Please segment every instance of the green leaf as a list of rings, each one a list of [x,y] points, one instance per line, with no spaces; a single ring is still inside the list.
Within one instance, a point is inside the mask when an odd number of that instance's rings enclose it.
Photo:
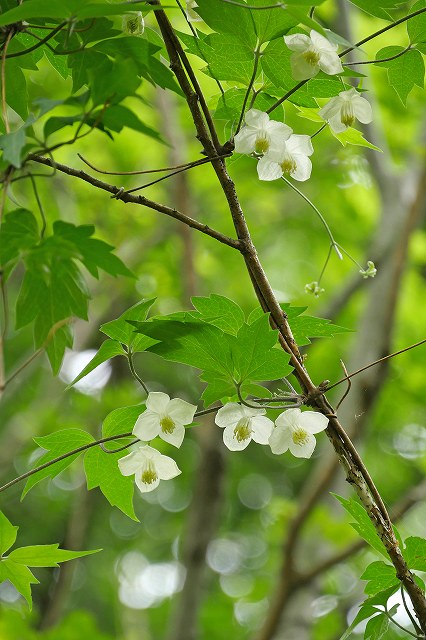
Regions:
[[[207,25],[217,32],[223,34],[229,34],[243,42],[253,49],[256,45],[257,35],[255,29],[252,13],[245,8],[241,8],[235,5],[228,3],[224,3],[220,0],[197,0],[197,12]],[[263,13],[259,10],[257,13]]]
[[[388,559],[388,556],[385,547],[379,538],[374,527],[362,505],[353,499],[346,499],[335,494],[333,494],[343,507],[355,520],[355,522],[350,524],[370,546]]]
[[[0,582],[7,580],[9,580],[19,593],[24,597],[28,604],[30,611],[32,608],[31,584],[38,584],[39,582],[28,568],[27,566],[16,563],[9,559],[0,560]]]
[[[79,429],[68,429],[58,431],[50,435],[36,438],[33,440],[41,447],[48,451],[37,460],[36,467],[40,466],[62,455],[70,452],[94,441],[94,438],[88,433]],[[81,455],[82,450],[61,460],[39,471],[28,478],[21,497],[24,498],[28,491],[44,478],[56,476],[69,466],[75,460]]]
[[[104,362],[118,355],[126,356],[126,353],[120,343],[114,340],[106,339],[101,345],[97,353],[75,379],[68,385],[67,389],[71,387],[95,369]]]
[[[293,307],[288,303],[283,303],[280,306],[287,315],[295,340],[300,347],[310,343],[310,338],[321,337],[333,337],[335,334],[348,332],[350,330],[332,323],[329,320],[305,315],[300,315],[305,311],[307,307]]]
[[[239,119],[246,94],[246,89],[231,88],[220,95],[214,114],[215,118],[220,119],[229,120],[237,123]],[[276,98],[262,92],[257,95],[256,100],[253,106],[261,111],[265,111],[276,102]],[[284,121],[284,111],[281,105],[273,111],[273,120]]]
[[[13,526],[3,513],[0,510],[0,555],[3,555],[15,542],[17,536],[18,528],[17,526]]]
[[[250,11],[256,33],[260,43],[264,43],[284,35],[293,27],[299,23],[299,20],[286,10],[268,10],[254,10]],[[270,6],[270,0],[250,0],[249,5],[259,7]],[[314,2],[309,4],[319,4],[324,0],[318,0],[318,2]]]
[[[119,133],[125,126],[157,140],[163,142],[163,141],[159,133],[151,127],[145,124],[129,109],[121,105],[112,105],[106,109],[102,118],[102,121],[106,128]]]
[[[22,152],[26,143],[26,135],[25,128],[22,127],[11,133],[0,136],[0,147],[3,151],[3,158],[5,162],[11,164],[17,168],[21,168]]]
[[[135,333],[134,327],[128,321],[142,321],[146,319],[148,313],[156,298],[143,300],[128,309],[120,316],[114,320],[101,325],[100,330],[110,338],[126,345],[134,344],[134,340],[138,338]]]
[[[362,606],[378,606],[387,607],[387,604],[390,597],[397,591],[400,586],[398,581],[398,584],[396,584],[367,598],[363,603]]]
[[[196,308],[200,315],[199,316],[203,321],[207,322],[232,335],[236,335],[243,324],[245,319],[242,309],[233,301],[223,296],[212,293],[209,297],[201,297],[193,296],[191,299],[192,305]]]
[[[377,615],[369,620],[366,626],[364,637],[365,640],[379,640],[384,637],[388,631],[390,622],[389,618],[383,613]]]
[[[102,426],[102,433],[105,438],[123,433],[132,432],[134,426],[139,415],[145,411],[145,404],[117,408],[107,415]],[[116,448],[117,444],[113,442],[112,443],[111,447]],[[104,446],[108,446],[107,442]]]
[[[59,563],[94,554],[100,551],[101,549],[85,551],[72,551],[59,549],[59,544],[29,546],[16,549],[9,554],[8,559],[18,564],[30,567],[58,567]]]
[[[35,217],[30,211],[23,209],[16,209],[6,215],[0,229],[0,263],[3,267],[10,261],[18,257],[20,253],[35,245],[39,240],[39,235],[38,226]]]
[[[117,507],[124,513],[132,519],[138,521],[134,511],[133,503],[134,481],[134,477],[126,477],[122,475],[118,467],[117,460],[126,455],[126,452],[112,453],[106,453],[99,447],[95,447],[86,453],[84,460],[84,466],[87,479],[87,486],[89,490],[98,487],[102,492],[110,504]]]
[[[361,146],[369,148],[377,151],[382,152],[382,150],[365,139],[361,131],[350,127],[341,133],[335,133],[330,126],[330,130],[332,134],[343,146],[352,145]]]
[[[426,571],[426,540],[419,537],[413,536],[405,539],[405,548],[403,552],[404,557],[410,569]]]
[[[396,572],[394,567],[382,561],[374,561],[365,570],[361,577],[362,580],[366,580],[367,584],[364,590],[367,595],[374,595],[395,586],[398,586],[400,583],[396,575]]]
[[[377,609],[375,607],[363,604],[351,624],[345,632],[340,638],[339,640],[346,640],[352,635],[352,631],[363,621],[377,613]]]
[[[379,66],[383,66],[387,68],[389,82],[395,90],[404,105],[406,105],[407,97],[415,85],[423,89],[424,83],[425,67],[422,55],[418,50],[413,49],[407,51],[402,55],[395,59],[386,62],[376,63]],[[382,49],[377,53],[376,58],[378,60],[394,56],[405,49],[400,46],[389,46]]]
[[[414,17],[407,21],[407,31],[411,44],[421,43],[426,41],[426,11]],[[425,0],[417,0],[410,9],[410,14],[420,9],[426,8],[426,4]]]
[[[236,39],[232,34],[212,34],[207,36],[199,45],[202,49],[204,58],[208,64],[211,75],[219,80],[238,81],[248,85],[253,73],[254,63],[254,49],[246,41],[242,42]]]
[[[402,4],[402,0],[351,0],[351,2],[361,9],[367,13],[377,17],[382,18],[391,21],[392,17],[388,10],[395,9],[398,5]]]

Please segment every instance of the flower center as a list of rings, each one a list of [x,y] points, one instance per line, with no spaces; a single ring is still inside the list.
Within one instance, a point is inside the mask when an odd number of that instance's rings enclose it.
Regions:
[[[295,445],[301,446],[305,445],[308,441],[308,433],[303,429],[299,427],[294,430],[292,434],[292,438]]]
[[[348,101],[348,103],[344,103],[341,109],[341,122],[347,127],[349,127],[353,125],[355,121],[355,117],[352,106]]]
[[[234,436],[239,443],[250,438],[251,434],[250,418],[241,418],[234,429]]]
[[[151,484],[157,480],[158,476],[156,472],[155,468],[152,462],[148,460],[143,471],[141,475],[141,479],[144,484]]]
[[[317,65],[319,63],[320,59],[320,55],[317,51],[308,49],[308,50],[303,53],[303,57],[307,63],[313,66]]]
[[[297,169],[296,161],[289,155],[287,153],[280,165],[282,170],[284,174],[292,174]]]
[[[269,148],[269,142],[266,136],[265,135],[261,135],[256,138],[255,147],[255,152],[258,154],[263,154],[267,152]]]
[[[160,423],[161,429],[163,433],[171,434],[174,430],[175,428],[175,424],[173,420],[169,416],[165,415],[167,416],[162,417],[160,421]]]

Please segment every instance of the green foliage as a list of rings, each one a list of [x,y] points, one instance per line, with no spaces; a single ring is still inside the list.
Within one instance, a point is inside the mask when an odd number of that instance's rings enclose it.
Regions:
[[[332,337],[337,334],[346,332],[350,330],[332,323],[329,320],[305,315],[302,315],[308,307],[293,307],[288,303],[284,303],[280,306],[286,314],[296,342],[301,346],[309,344],[311,338],[322,337]]]
[[[375,595],[381,592],[399,585],[399,581],[396,575],[395,568],[391,565],[387,564],[382,561],[375,561],[368,566],[360,578],[367,581],[367,585],[365,587],[365,593],[368,595]]]
[[[405,539],[404,557],[410,569],[422,571],[426,571],[426,540],[416,536]]]
[[[360,146],[372,149],[381,152],[380,148],[374,145],[364,138],[362,132],[349,126],[347,130],[341,133],[336,133],[330,128],[332,135],[344,146],[351,145]]]
[[[362,505],[353,499],[346,499],[335,494],[333,494],[341,504],[343,508],[356,520],[350,524],[370,546],[379,553],[387,558],[387,552],[382,542],[378,536],[374,527],[371,521]]]
[[[18,527],[13,527],[4,514],[0,512],[0,538],[1,550],[0,567],[0,583],[8,579],[17,590],[26,600],[30,609],[32,608],[31,585],[39,583],[28,567],[58,567],[60,563],[95,553],[101,550],[81,551],[70,551],[59,549],[57,544],[29,546],[15,549],[5,556],[5,552],[15,543]]]
[[[72,346],[72,339],[66,323],[75,316],[86,319],[89,296],[84,282],[83,275],[78,263],[84,265],[91,275],[98,279],[100,269],[112,275],[132,275],[119,258],[112,253],[113,246],[92,237],[95,230],[93,225],[76,226],[62,221],[56,221],[53,225],[53,234],[48,236],[39,235],[38,226],[35,218],[31,212],[20,209],[8,213],[0,230],[0,245],[5,246],[0,251],[1,266],[10,273],[21,260],[26,268],[16,305],[16,328],[19,329],[34,321],[34,340],[36,348],[45,347],[54,373],[58,372],[66,346]]]
[[[397,58],[376,64],[387,68],[389,82],[396,92],[404,105],[406,105],[407,97],[416,84],[422,89],[424,85],[425,68],[422,55],[419,51],[412,49],[404,53]],[[382,60],[396,55],[404,51],[404,48],[400,46],[389,46],[380,50],[376,56],[376,60]]]
[[[426,41],[426,13],[422,13],[407,21],[407,32],[410,39],[411,44],[421,43]],[[414,12],[418,10],[426,7],[425,0],[419,0],[414,3],[409,12]]]

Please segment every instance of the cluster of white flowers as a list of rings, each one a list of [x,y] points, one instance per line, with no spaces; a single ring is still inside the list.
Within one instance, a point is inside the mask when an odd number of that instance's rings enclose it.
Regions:
[[[306,181],[311,176],[312,166],[310,156],[314,153],[310,136],[294,134],[292,129],[283,123],[269,119],[268,114],[252,108],[245,115],[245,124],[234,137],[235,152],[245,154],[255,154],[259,159],[257,166],[258,175],[261,180],[268,181],[279,179],[285,174],[299,181]],[[283,37],[286,44],[293,53],[290,59],[293,77],[301,81],[314,77],[321,70],[330,75],[340,74],[343,70],[341,61],[337,53],[337,45],[332,44],[322,35],[312,30],[309,37],[305,34],[295,34]],[[319,110],[319,114],[330,126],[335,133],[341,133],[354,124],[356,119],[363,123],[372,122],[372,110],[369,102],[353,87],[330,99],[328,103]]]
[[[185,427],[193,422],[197,407],[179,398],[171,399],[167,394],[160,392],[150,392],[146,402],[146,411],[140,415],[132,432],[142,443],[136,445],[132,452],[118,460],[119,469],[124,476],[134,475],[136,484],[140,491],[144,493],[154,490],[159,484],[160,480],[172,479],[181,473],[175,461],[145,443],[158,436],[170,444],[180,448],[184,437]],[[303,412],[299,409],[290,409],[280,414],[274,422],[265,416],[266,410],[262,408],[252,408],[236,403],[228,403],[217,411],[215,421],[218,426],[224,429],[223,438],[225,445],[232,451],[244,450],[252,440],[259,444],[265,445],[269,444],[273,453],[280,454],[288,450],[295,456],[301,458],[310,458],[313,452],[316,442],[314,435],[327,428],[328,420],[323,414],[311,411]]]
[[[314,435],[326,429],[328,420],[323,414],[311,411],[302,411],[298,409],[288,409],[279,415],[274,422],[265,416],[266,410],[262,408],[253,408],[235,403],[228,403],[217,411],[215,422],[219,427],[224,428],[223,439],[226,446],[233,451],[245,450],[251,440],[264,445],[269,444],[273,453],[281,454],[289,450],[295,457],[304,458],[310,458],[314,450],[316,443]]]

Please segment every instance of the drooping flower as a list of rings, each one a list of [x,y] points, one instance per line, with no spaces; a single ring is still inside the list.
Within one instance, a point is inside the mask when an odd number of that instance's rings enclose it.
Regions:
[[[292,129],[283,123],[269,119],[268,114],[256,109],[250,109],[245,115],[245,124],[234,138],[235,152],[239,153],[248,154],[254,153],[261,154],[266,154],[273,144],[277,144],[288,139],[292,133]]]
[[[305,285],[305,292],[311,294],[312,294],[316,297],[319,297],[325,290],[321,287],[317,281],[315,281]]]
[[[198,22],[202,21],[202,18],[198,15],[194,9],[198,7],[196,0],[186,0],[186,13],[188,21],[193,22]]]
[[[367,278],[371,277],[371,278],[375,277],[377,273],[377,269],[375,266],[374,262],[370,261],[367,261],[367,267],[368,268],[359,270],[359,273],[364,277],[362,278]]]
[[[266,410],[262,408],[253,408],[241,405],[237,403],[228,403],[219,409],[215,418],[215,422],[219,427],[224,428],[223,436],[223,440],[226,446],[232,451],[236,451],[245,449],[252,439],[259,444],[267,444],[273,428],[273,422],[265,416]]]
[[[123,16],[122,23],[122,28],[123,32],[132,35],[143,35],[145,26],[142,13],[139,11],[137,12],[131,12]]]
[[[284,175],[288,175],[299,181],[304,181],[310,178],[312,168],[312,164],[309,157],[313,152],[313,148],[310,137],[306,135],[297,135],[293,134],[286,140],[272,147],[258,162],[257,169],[260,180],[269,181],[275,180],[280,178]]]
[[[310,37],[305,34],[294,34],[283,37],[288,48],[294,52],[291,56],[290,61],[293,78],[299,81],[309,79],[317,75],[320,70],[330,75],[334,75],[343,72],[343,67],[337,52],[337,45],[332,44],[323,36],[314,30],[311,30]]]
[[[330,126],[335,133],[341,133],[354,124],[356,119],[363,123],[369,123],[373,120],[371,104],[365,98],[361,96],[355,88],[351,88],[330,99],[328,103],[319,110],[319,115],[328,122]]]
[[[181,473],[175,461],[171,458],[162,454],[155,449],[147,445],[140,445],[129,454],[118,460],[118,465],[121,473],[125,476],[135,475],[135,481],[137,486],[142,493],[148,492],[154,490],[159,484],[160,480],[168,480],[173,478]]]
[[[315,448],[316,440],[313,434],[323,431],[328,426],[328,418],[321,413],[310,411],[303,411],[297,409],[289,409],[279,415],[275,421],[275,427],[269,439],[270,448],[274,454],[281,454],[289,450],[295,457],[302,458],[310,458]]]
[[[143,441],[149,441],[159,435],[165,441],[177,447],[181,446],[185,432],[185,426],[192,423],[197,407],[181,399],[177,398],[171,399],[167,394],[160,392],[150,392],[148,396],[146,403],[147,410],[139,416],[133,430],[134,435]]]

